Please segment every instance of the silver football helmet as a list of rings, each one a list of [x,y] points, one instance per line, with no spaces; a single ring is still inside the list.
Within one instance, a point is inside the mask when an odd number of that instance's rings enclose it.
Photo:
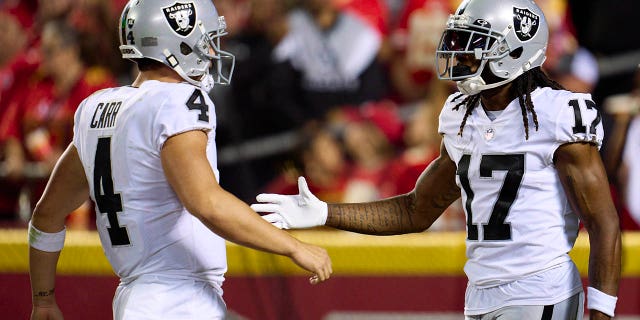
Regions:
[[[236,57],[229,53],[220,49],[220,38],[226,34],[226,23],[223,16],[219,16],[212,0],[130,0],[123,10],[119,26],[120,46],[122,57],[127,59],[148,58],[161,62],[175,70],[184,80],[203,89],[208,92],[216,84],[230,84]],[[209,71],[214,68],[213,72]]]
[[[449,18],[436,53],[437,74],[440,79],[456,81],[461,93],[468,95],[474,95],[484,90],[497,87],[512,81],[529,69],[541,66],[546,58],[545,54],[548,41],[548,26],[542,10],[531,0],[465,0]],[[461,60],[470,57],[479,61],[479,68],[473,73],[469,67],[457,63]],[[493,75],[502,80],[488,84],[481,76],[487,64]]]

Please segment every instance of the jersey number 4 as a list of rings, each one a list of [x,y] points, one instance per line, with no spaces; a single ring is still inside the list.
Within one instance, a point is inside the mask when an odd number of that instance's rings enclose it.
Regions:
[[[508,154],[504,155],[482,155],[480,163],[480,178],[492,178],[494,171],[507,171],[503,184],[492,210],[488,223],[482,223],[483,240],[507,240],[511,239],[511,228],[509,224],[505,222],[506,218],[515,199],[523,177],[524,171],[524,154]],[[479,240],[478,229],[478,225],[473,223],[473,214],[471,206],[474,198],[474,193],[470,185],[468,175],[471,157],[472,156],[467,154],[462,156],[458,164],[457,173],[466,195],[465,207],[467,215],[467,226],[468,240]]]
[[[117,246],[130,245],[130,240],[126,228],[119,225],[118,217],[117,213],[122,211],[122,200],[120,194],[114,192],[111,164],[111,154],[110,150],[111,144],[111,137],[100,137],[98,141],[95,157],[94,170],[94,196],[98,209],[101,214],[107,214],[110,226],[107,229],[112,246]]]
[[[198,121],[209,122],[209,106],[206,104],[205,99],[200,89],[196,89],[190,97],[186,104],[187,108],[190,110],[199,110]]]

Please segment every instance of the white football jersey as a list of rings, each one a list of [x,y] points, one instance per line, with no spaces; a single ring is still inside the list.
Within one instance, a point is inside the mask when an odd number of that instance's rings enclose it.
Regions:
[[[449,97],[440,115],[439,131],[443,136],[444,145],[451,158],[457,165],[456,181],[461,190],[463,205],[467,221],[467,261],[464,269],[472,285],[479,287],[489,287],[511,282],[547,270],[570,260],[568,253],[573,247],[579,228],[578,218],[569,205],[553,162],[554,152],[563,144],[581,141],[593,143],[600,147],[603,137],[601,118],[590,95],[539,87],[531,95],[539,125],[537,132],[530,113],[529,116],[529,140],[525,139],[523,117],[518,99],[513,100],[492,122],[481,105],[477,106],[467,120],[462,136],[458,135],[466,109],[464,105],[457,110],[452,110],[463,98],[453,101],[454,94]]]
[[[221,284],[227,267],[225,241],[207,228],[184,208],[169,184],[163,170],[160,155],[164,142],[173,135],[192,130],[202,130],[208,133],[207,156],[213,170],[218,179],[215,133],[216,119],[214,105],[206,93],[192,85],[154,81],[146,81],[138,88],[127,86],[103,90],[95,93],[82,102],[75,115],[73,142],[79,153],[89,185],[92,200],[96,203],[97,227],[105,253],[116,274],[125,282],[144,274],[201,279]]]

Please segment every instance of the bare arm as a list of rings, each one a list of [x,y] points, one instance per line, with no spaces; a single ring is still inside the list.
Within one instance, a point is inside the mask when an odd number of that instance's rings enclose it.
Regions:
[[[378,235],[390,235],[424,231],[436,220],[453,201],[460,197],[460,190],[455,183],[456,165],[450,158],[445,147],[441,144],[441,155],[430,164],[420,176],[413,191],[406,194],[374,202],[349,204],[328,204],[328,215],[326,225],[336,228],[360,233]]]
[[[300,242],[287,233],[274,227],[262,219],[249,206],[226,191],[218,184],[206,156],[207,135],[201,131],[190,131],[170,138],[166,141],[161,152],[162,164],[169,183],[189,212],[198,218],[210,229],[227,240],[252,248],[289,257],[302,267],[317,274],[320,281],[328,279],[331,269],[329,258],[323,249]]]
[[[556,166],[566,194],[573,209],[579,216],[589,234],[590,247],[589,268],[589,285],[611,296],[617,296],[621,267],[621,240],[618,217],[609,190],[609,186],[605,170],[600,156],[596,147],[590,144],[582,143],[572,143],[561,146],[556,152],[555,157]],[[608,316],[592,309],[591,319],[608,319]]]
[[[34,227],[44,232],[53,233],[63,230],[66,216],[86,201],[89,197],[89,190],[82,164],[79,158],[76,148],[71,144],[62,155],[55,167],[46,188],[33,213],[32,222]],[[60,252],[45,252],[30,247],[30,274],[33,297],[34,313],[33,319],[37,318],[38,312],[58,312],[54,294],[56,266]]]

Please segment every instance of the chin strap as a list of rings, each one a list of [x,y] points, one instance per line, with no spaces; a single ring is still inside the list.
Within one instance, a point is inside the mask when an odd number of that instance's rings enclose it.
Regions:
[[[459,90],[462,94],[469,96],[478,94],[482,91],[498,87],[512,81],[512,78],[503,80],[495,83],[490,84],[486,84],[484,80],[478,75],[461,81],[457,81],[456,83]]]
[[[532,65],[540,56],[544,55],[544,50],[538,50],[538,52],[528,61],[515,73],[510,77],[501,81],[494,83],[488,84],[478,75],[456,82],[458,88],[461,93],[468,96],[475,95],[485,90],[495,88],[510,82],[512,81],[525,72],[531,69]],[[541,65],[547,57],[543,57],[542,62],[538,65]]]
[[[208,93],[213,89],[215,82],[213,76],[208,72],[201,76],[200,80],[196,80],[188,76],[179,63],[173,54],[168,50],[164,48],[163,53],[170,67],[178,73],[184,80],[193,85],[199,87]]]
[[[213,89],[215,82],[213,76],[207,72],[200,80],[200,87],[207,93],[208,93]]]

